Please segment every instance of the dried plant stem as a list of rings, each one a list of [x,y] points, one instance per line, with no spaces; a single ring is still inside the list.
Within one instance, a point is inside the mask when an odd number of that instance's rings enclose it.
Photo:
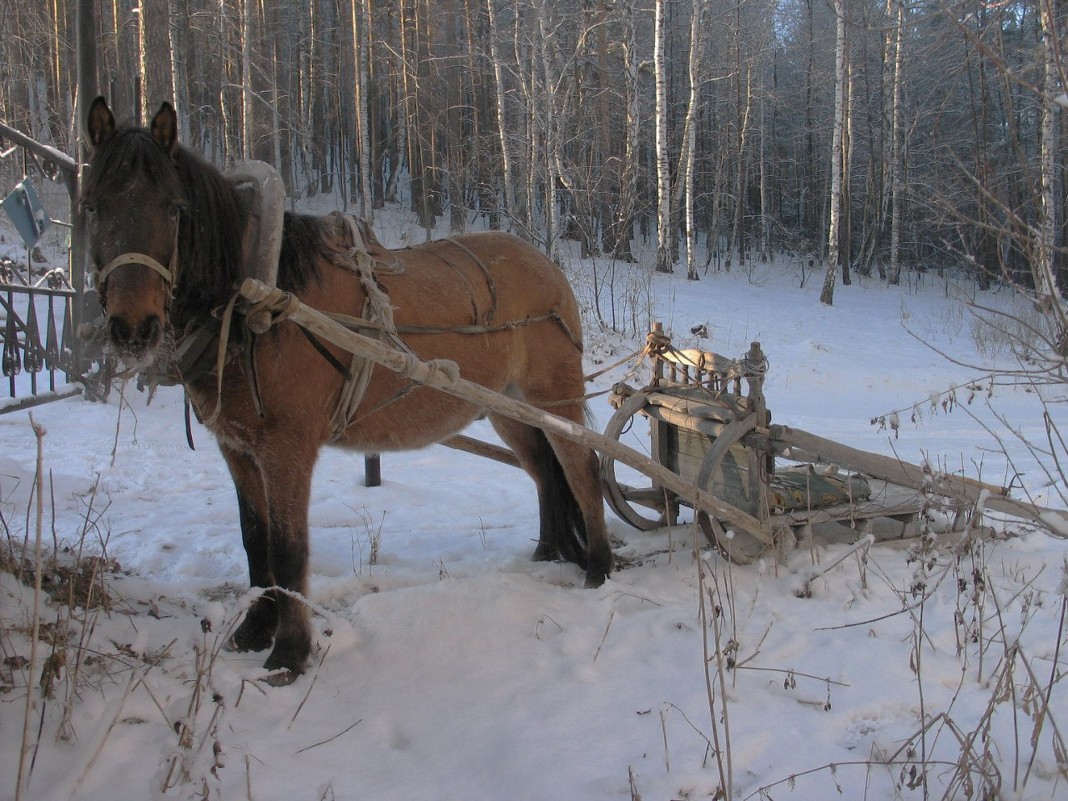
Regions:
[[[631,801],[643,801],[637,787],[636,777],[632,766],[628,766],[628,781]]]
[[[598,645],[592,661],[596,662],[597,659],[605,642],[614,618],[615,610],[612,610],[610,614],[602,637]]]
[[[122,697],[115,706],[114,712],[108,725],[101,735],[93,752],[74,784],[70,794],[71,799],[75,797],[102,751],[110,735],[119,721],[128,698],[133,689],[143,682],[144,673],[131,672],[128,682]]]
[[[732,761],[730,752],[729,721],[726,696],[725,669],[721,650],[719,616],[713,615],[714,621],[709,621],[708,606],[711,595],[711,588],[706,588],[706,568],[704,559],[698,559],[698,588],[706,694],[709,707],[710,719],[715,756],[724,800],[730,801],[733,791]],[[715,639],[714,657],[720,694],[723,700],[722,709],[723,740],[722,744],[716,710],[716,693],[709,666],[712,661],[708,632],[711,624]]]
[[[27,763],[27,758],[35,746],[30,742],[31,720],[33,711],[35,707],[32,677],[36,674],[42,588],[42,566],[41,553],[43,518],[43,443],[46,430],[35,422],[31,413],[30,420],[37,442],[36,477],[37,515],[34,554],[35,573],[31,633],[30,656],[24,713],[23,726],[16,790],[16,801],[22,801],[32,770]]]
[[[859,551],[865,551],[875,542],[875,536],[869,533],[863,537],[836,559],[828,565],[824,566],[819,570],[810,572],[804,581],[802,590],[798,591],[805,597],[810,597],[811,593],[811,585],[817,579],[825,575],[851,556]]]
[[[1037,755],[1038,741],[1045,723],[1048,721],[1051,727],[1055,754],[1061,755],[1059,762],[1062,774],[1068,773],[1064,767],[1063,757],[1068,754],[1068,747],[1063,734],[1060,730],[1050,708],[1050,702],[1058,661],[1062,638],[1058,636],[1058,640],[1051,670],[1051,678],[1043,693],[1038,694],[1042,707],[1038,714],[1038,720],[1031,735],[1032,751],[1023,780],[1022,787],[1026,787]],[[1038,678],[1027,659],[1021,653],[1021,662],[1028,673],[1035,687],[1041,686]],[[1062,599],[1060,626],[1059,631],[1064,632],[1065,613],[1068,599]]]
[[[337,739],[350,731],[362,722],[363,718],[362,717],[338,733],[326,739],[300,749],[296,753],[298,755]]]
[[[324,651],[318,663],[314,674],[305,693],[293,714],[287,728],[291,728],[297,717],[300,713],[311,693],[316,683],[319,673],[326,658],[330,650],[329,644]]]
[[[118,408],[116,416],[115,432],[111,454],[110,467],[114,468],[117,455],[122,413],[125,404],[125,391],[127,384],[127,379],[125,378],[121,382]]]
[[[913,667],[916,677],[917,688],[919,699],[919,707],[921,723],[927,720],[926,700],[924,690],[922,662],[923,641],[925,637],[924,624],[924,612],[927,604],[921,604],[916,617],[917,629],[915,635],[913,657]],[[926,767],[928,763],[928,753],[927,730],[925,726],[921,732],[920,741],[921,763],[924,767],[922,781],[923,798],[926,800],[929,796],[929,790]]]

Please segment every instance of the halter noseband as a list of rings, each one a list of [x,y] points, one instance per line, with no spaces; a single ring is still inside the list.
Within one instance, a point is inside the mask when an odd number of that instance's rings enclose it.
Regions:
[[[118,256],[96,271],[96,280],[99,285],[103,285],[109,275],[116,270],[123,266],[135,264],[146,267],[158,273],[171,288],[174,283],[174,272],[172,267],[165,266],[152,257],[142,253],[130,252]]]
[[[155,272],[162,277],[169,291],[168,298],[173,298],[177,276],[178,254],[178,244],[180,224],[176,222],[173,246],[168,265],[164,265],[151,256],[137,252],[129,252],[121,254],[110,261],[102,267],[94,267],[94,276],[95,284],[101,293],[101,302],[104,302],[103,288],[108,277],[119,268],[129,265],[138,265],[146,267]]]

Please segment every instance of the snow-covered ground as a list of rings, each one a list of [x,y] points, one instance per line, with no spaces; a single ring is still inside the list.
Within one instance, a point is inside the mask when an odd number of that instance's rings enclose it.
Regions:
[[[9,574],[0,575],[0,799],[14,798],[22,742],[36,749],[25,798],[124,801],[143,798],[497,800],[712,799],[729,777],[731,798],[963,798],[996,781],[1004,798],[1057,799],[1068,793],[1061,745],[1068,736],[1068,658],[1062,651],[1068,543],[1014,522],[1006,534],[958,551],[943,537],[919,560],[904,545],[874,545],[863,562],[853,553],[814,582],[807,579],[849,551],[840,543],[744,567],[730,566],[703,544],[697,561],[692,527],[641,533],[608,515],[623,567],[601,588],[587,591],[576,566],[530,562],[538,527],[533,485],[521,471],[441,447],[383,458],[384,486],[365,489],[360,458],[325,449],[316,472],[312,509],[311,599],[319,649],[310,670],[289,687],[263,686],[262,654],[238,654],[220,648],[241,611],[247,580],[232,485],[209,434],[194,423],[195,452],[186,447],[181,390],[163,388],[151,404],[129,386],[125,406],[66,399],[36,408],[46,474],[44,545],[78,545],[109,558],[109,609],[42,609],[41,624],[71,629],[70,661],[56,666],[53,697],[41,700],[37,675],[26,675],[32,593]],[[738,357],[757,339],[771,360],[766,393],[775,420],[858,447],[1017,487],[1015,495],[1063,509],[1062,492],[995,412],[1035,444],[1047,441],[1039,393],[1010,388],[956,393],[957,410],[944,413],[941,392],[1010,362],[1009,353],[961,304],[976,295],[970,282],[911,272],[900,288],[858,278],[827,307],[818,302],[820,277],[785,258],[773,264],[703,276],[646,276],[629,293],[684,344]],[[35,531],[32,490],[37,444],[27,411],[0,415],[0,511],[11,543]],[[641,338],[600,332],[591,321],[586,336],[590,372],[637,348]],[[397,213],[375,226],[388,244],[421,238],[412,223]],[[610,266],[572,261],[566,266],[584,302],[593,305],[591,270]],[[984,304],[1027,313],[1006,290],[977,298]],[[1063,384],[1045,407],[1065,431]],[[597,379],[592,389],[607,389],[627,372],[626,364]],[[599,429],[612,411],[602,396],[591,403]],[[896,433],[871,423],[895,410],[901,425]],[[38,700],[24,735],[26,682]],[[183,721],[192,736],[181,748],[176,730]],[[487,423],[467,433],[491,439]],[[53,652],[47,635],[38,662]]]

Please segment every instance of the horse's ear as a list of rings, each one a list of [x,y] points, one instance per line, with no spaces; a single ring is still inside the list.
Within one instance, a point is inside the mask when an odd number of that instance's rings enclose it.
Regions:
[[[178,151],[178,129],[177,116],[174,108],[170,103],[164,102],[152,121],[151,128],[152,136],[167,153],[172,156]]]
[[[107,104],[103,96],[96,98],[91,105],[87,117],[87,131],[90,142],[94,148],[98,148],[105,144],[115,133],[115,119]]]

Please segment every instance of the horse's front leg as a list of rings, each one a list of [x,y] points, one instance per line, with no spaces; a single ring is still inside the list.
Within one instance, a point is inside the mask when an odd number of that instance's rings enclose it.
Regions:
[[[261,651],[270,647],[274,638],[278,619],[276,600],[268,589],[276,584],[269,565],[269,521],[263,476],[253,457],[220,443],[220,448],[230,470],[236,489],[242,538],[248,563],[250,586],[265,590],[253,602],[244,619],[233,635],[231,642],[233,648],[242,651]]]
[[[268,567],[276,588],[273,592],[277,617],[274,647],[264,664],[267,669],[287,669],[295,673],[302,673],[311,651],[312,645],[310,615],[306,603],[309,544],[308,515],[313,470],[317,455],[315,443],[281,442],[275,454],[266,456],[261,466],[264,478],[269,521],[268,538]]]

